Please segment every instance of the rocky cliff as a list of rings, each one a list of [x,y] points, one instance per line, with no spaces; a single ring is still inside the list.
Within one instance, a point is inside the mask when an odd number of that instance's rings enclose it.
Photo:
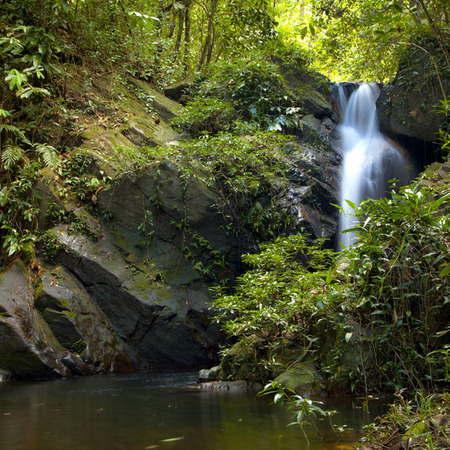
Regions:
[[[220,334],[209,310],[210,286],[232,280],[244,270],[240,258],[241,254],[255,250],[259,239],[241,224],[235,224],[230,206],[224,202],[221,184],[206,174],[201,162],[190,164],[189,173],[178,158],[149,156],[148,149],[176,147],[181,137],[170,127],[170,120],[182,106],[170,100],[141,81],[129,79],[120,81],[109,75],[96,78],[83,94],[94,109],[79,119],[81,125],[76,137],[70,139],[75,160],[83,169],[69,180],[83,191],[84,201],[67,196],[67,183],[54,173],[46,173],[44,181],[36,183],[34,200],[41,211],[40,224],[43,235],[37,253],[14,262],[0,274],[0,370],[6,376],[22,378],[43,378],[112,372],[202,367],[211,366],[216,360]],[[300,79],[290,72],[290,82],[301,94],[305,106],[300,137],[284,145],[285,175],[272,180],[271,192],[287,220],[285,233],[307,229],[312,238],[334,238],[338,213],[331,203],[337,203],[337,182],[340,159],[330,101],[323,88],[312,86],[310,78]],[[79,87],[73,82],[71,94],[80,96]],[[101,178],[108,181],[106,188],[96,186]],[[264,205],[265,197],[256,200]],[[256,199],[241,202],[247,205]]]

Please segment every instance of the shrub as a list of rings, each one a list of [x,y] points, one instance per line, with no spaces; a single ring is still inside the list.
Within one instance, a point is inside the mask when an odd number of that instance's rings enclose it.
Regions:
[[[172,122],[176,129],[189,133],[193,138],[197,138],[202,134],[216,134],[221,131],[229,131],[232,122],[236,115],[233,105],[230,102],[214,98],[196,98],[195,100],[188,102],[178,115]]]
[[[415,388],[430,387],[448,377],[446,366],[448,362],[448,338],[446,334],[450,318],[450,284],[448,273],[450,266],[450,216],[443,214],[443,209],[450,198],[449,190],[439,193],[417,184],[401,189],[400,193],[392,192],[390,199],[384,198],[377,201],[367,200],[355,212],[361,223],[356,229],[359,238],[347,254],[350,265],[345,275],[347,284],[343,288],[342,294],[353,314],[369,332],[363,340],[369,341],[377,364],[365,376],[393,390],[408,386]]]
[[[227,335],[241,341],[239,357],[254,366],[259,379],[268,379],[278,364],[287,347],[296,347],[296,358],[315,348],[310,346],[314,341],[313,330],[318,320],[331,310],[328,306],[327,287],[328,267],[333,261],[333,253],[329,250],[322,248],[322,241],[308,247],[306,237],[300,234],[276,239],[273,243],[262,245],[260,254],[244,255],[243,260],[251,269],[239,278],[233,294],[226,296],[223,290],[217,291],[218,295],[213,304],[217,312],[216,318],[224,323],[223,328]],[[225,357],[229,353],[224,351]]]
[[[295,102],[285,86],[277,66],[263,59],[250,60],[240,59],[234,61],[226,61],[215,66],[214,72],[201,82],[197,92],[197,97],[212,97],[232,102],[239,118],[257,123],[267,130],[280,130],[284,127],[291,127],[297,123],[297,114],[299,110],[296,106]]]

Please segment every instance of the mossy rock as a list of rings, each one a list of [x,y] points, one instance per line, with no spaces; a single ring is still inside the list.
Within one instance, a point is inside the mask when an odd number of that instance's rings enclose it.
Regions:
[[[379,112],[380,124],[383,131],[389,134],[406,136],[428,142],[436,141],[439,128],[445,128],[447,124],[445,115],[437,111],[440,101],[450,96],[450,79],[448,69],[437,75],[431,57],[436,62],[440,57],[444,68],[445,64],[440,47],[433,36],[422,36],[420,46],[410,45],[399,64],[399,69],[393,83],[383,87],[377,102],[377,108]]]
[[[39,357],[21,337],[13,326],[0,317],[0,371],[10,374],[16,378],[36,378],[40,379],[58,377],[57,372],[42,361]]]
[[[321,388],[321,378],[318,370],[316,367],[314,362],[310,361],[310,362],[297,363],[274,379],[286,388],[292,389],[299,394],[311,394],[320,392]]]

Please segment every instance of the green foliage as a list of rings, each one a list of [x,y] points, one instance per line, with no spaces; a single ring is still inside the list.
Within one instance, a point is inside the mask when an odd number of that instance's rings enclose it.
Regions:
[[[309,351],[315,353],[322,370],[332,384],[344,381],[353,391],[396,390],[408,386],[413,390],[434,388],[449,380],[449,354],[450,285],[448,274],[450,259],[450,221],[446,206],[450,197],[449,190],[434,191],[418,183],[391,193],[391,198],[363,202],[356,212],[361,222],[355,229],[360,239],[350,249],[342,253],[336,271],[332,269],[337,256],[316,244],[308,246],[305,237],[297,236],[277,239],[274,243],[263,245],[260,254],[243,256],[243,260],[251,269],[239,278],[232,294],[219,290],[214,305],[225,332],[240,342],[239,357],[241,362],[251,366],[261,379],[269,379],[286,347],[293,346],[302,358]],[[232,358],[234,349],[223,351]]]
[[[337,411],[324,410],[319,406],[323,403],[300,395],[290,388],[286,388],[276,381],[273,381],[265,385],[264,389],[258,393],[259,396],[266,395],[274,395],[274,404],[287,404],[288,409],[292,411],[294,421],[288,425],[296,425],[300,427],[309,446],[309,441],[304,428],[307,425],[313,426],[317,433],[322,439],[322,437],[316,424],[317,417],[325,417],[329,419],[332,430],[336,433],[335,428],[332,423],[331,418]]]
[[[236,114],[232,103],[215,98],[205,98],[199,97],[192,101],[188,102],[178,115],[172,122],[173,126],[181,131],[188,132],[193,138],[197,138],[202,134],[216,134],[221,131],[229,131],[233,120]]]
[[[448,430],[449,422],[448,423],[450,403],[450,397],[448,393],[427,395],[419,391],[412,399],[408,399],[405,390],[397,393],[395,402],[390,405],[390,409],[381,420],[366,426],[367,435],[361,441],[365,446],[380,445],[386,446],[395,439],[405,443],[412,448],[437,450],[449,449],[450,441]]]
[[[36,239],[36,235],[31,231],[36,229],[39,210],[34,199],[32,189],[34,183],[38,177],[38,173],[39,164],[35,162],[18,169],[16,173],[17,177],[8,183],[0,187],[0,235],[2,242],[2,251],[0,254],[0,267],[7,263],[12,257],[23,252],[29,254],[32,248],[32,244]]]
[[[200,163],[209,175],[207,177],[219,187],[219,193],[223,200],[220,206],[225,216],[239,229],[245,228],[252,238],[258,240],[265,240],[278,234],[283,228],[287,219],[280,210],[275,200],[274,192],[276,188],[274,181],[283,177],[288,167],[282,147],[286,139],[271,133],[258,132],[252,136],[239,137],[228,133],[222,133],[214,137],[206,136],[196,141],[186,143],[179,149],[184,155],[185,160],[193,159]]]
[[[263,129],[280,131],[298,125],[297,114],[299,110],[294,99],[289,93],[277,66],[259,57],[253,60],[242,58],[232,61],[226,61],[216,64],[210,76],[201,82],[196,96],[200,98],[210,97],[217,98],[232,103],[239,119],[257,122]]]
[[[439,130],[439,142],[441,146],[441,150],[443,154],[449,156],[450,154],[450,125],[445,128]],[[447,123],[449,123],[450,113],[450,101],[446,99],[445,100],[441,100],[437,112],[445,115],[447,119]]]
[[[49,260],[53,259],[57,254],[58,252],[64,248],[63,244],[58,239],[52,232],[48,231],[42,235],[39,240],[41,250],[46,258]]]
[[[255,131],[252,127],[242,124],[233,124],[242,131],[252,131],[252,135],[239,136],[228,133],[220,133],[215,136],[206,136],[171,147],[148,147],[137,150],[122,148],[121,157],[132,163],[146,164],[151,161],[165,159],[178,161],[184,178],[197,177],[204,183],[218,190],[221,201],[217,206],[224,216],[233,225],[229,232],[241,232],[254,242],[259,242],[274,238],[286,229],[289,219],[279,206],[274,195],[278,188],[276,183],[283,178],[289,166],[283,147],[289,138],[270,132]]]
[[[216,311],[216,319],[223,322],[223,329],[228,336],[235,337],[247,344],[240,349],[245,349],[246,357],[251,363],[259,367],[258,371],[263,380],[269,378],[272,370],[276,368],[277,360],[287,345],[297,347],[297,355],[318,349],[310,346],[315,340],[313,333],[316,323],[327,316],[333,308],[327,295],[327,282],[328,274],[334,258],[331,251],[323,248],[321,242],[308,246],[306,236],[297,235],[277,239],[272,243],[262,245],[260,254],[244,255],[243,260],[251,269],[237,279],[237,285],[233,293],[228,295],[222,290],[217,290],[213,304]]]
[[[390,199],[363,202],[357,213],[362,222],[356,229],[359,239],[346,256],[351,264],[345,275],[348,284],[344,288],[342,294],[362,326],[370,330],[366,338],[370,342],[377,367],[365,368],[368,379],[374,376],[374,382],[396,390],[408,385],[415,388],[432,386],[436,383],[443,382],[446,376],[446,358],[432,358],[432,354],[448,344],[444,333],[450,320],[450,287],[449,278],[440,274],[450,261],[449,241],[450,219],[442,209],[450,198],[449,190],[438,193],[417,183],[410,187],[403,188],[400,193],[392,192]]]
[[[94,158],[89,154],[80,152],[71,154],[65,159],[59,174],[64,184],[64,189],[59,192],[63,196],[73,196],[79,201],[83,202],[92,201],[95,203],[95,195],[106,186],[109,181],[108,177],[104,176],[103,172],[96,170],[94,163]]]
[[[378,2],[363,0],[354,1],[344,0],[335,1],[321,0],[311,0],[297,3],[286,0],[280,0],[277,6],[279,21],[278,30],[282,39],[299,46],[308,52],[314,68],[338,81],[350,80],[383,81],[391,80],[395,76],[399,59],[409,45],[416,42],[418,36],[434,34],[438,41],[438,47],[444,47],[448,36],[449,26],[446,0],[402,1],[393,0],[385,2]],[[445,65],[449,66],[448,51]]]

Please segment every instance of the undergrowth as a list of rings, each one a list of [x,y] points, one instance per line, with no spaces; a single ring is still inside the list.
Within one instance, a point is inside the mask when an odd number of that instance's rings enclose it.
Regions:
[[[278,362],[283,348],[295,343],[299,360],[304,359],[307,353],[317,361],[321,373],[332,387],[342,382],[355,393],[366,394],[378,391],[393,392],[408,386],[412,391],[437,389],[450,381],[450,327],[450,284],[448,275],[450,270],[450,219],[443,209],[450,197],[448,188],[438,192],[416,183],[391,194],[391,198],[364,202],[355,212],[361,223],[355,228],[360,240],[349,249],[337,255],[316,246],[308,247],[303,236],[280,239],[262,249],[260,254],[243,256],[252,269],[239,278],[235,291],[231,295],[220,291],[214,303],[217,315],[228,335],[240,343],[239,364],[247,364],[263,380],[270,378],[272,366]]]

